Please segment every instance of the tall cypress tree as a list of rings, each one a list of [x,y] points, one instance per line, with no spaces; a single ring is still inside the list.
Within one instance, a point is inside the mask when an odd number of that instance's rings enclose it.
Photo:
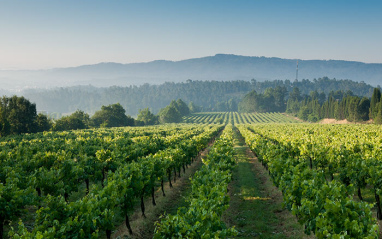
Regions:
[[[382,124],[382,95],[380,99],[380,100],[376,107],[378,108],[378,111],[375,119],[375,123],[380,124]]]
[[[378,104],[381,100],[381,92],[379,88],[374,88],[370,103],[370,118],[375,119],[377,115],[379,110],[378,109]]]
[[[357,109],[357,114],[358,119],[357,120],[361,121],[365,121],[369,120],[369,114],[370,104],[370,100],[368,98],[364,97],[359,101],[359,103]]]

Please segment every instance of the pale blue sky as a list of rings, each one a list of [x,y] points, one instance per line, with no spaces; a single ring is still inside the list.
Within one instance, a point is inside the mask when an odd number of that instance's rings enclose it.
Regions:
[[[382,63],[382,1],[324,0],[318,1],[291,1],[281,0],[277,1],[255,0],[250,1],[238,0],[226,1],[220,0],[208,1],[158,0],[146,1],[108,0],[0,0],[0,69],[41,69],[82,65],[103,62],[118,62],[122,63],[143,62],[160,59],[177,60],[214,55],[218,53],[300,59],[327,59],[350,60],[372,63]]]

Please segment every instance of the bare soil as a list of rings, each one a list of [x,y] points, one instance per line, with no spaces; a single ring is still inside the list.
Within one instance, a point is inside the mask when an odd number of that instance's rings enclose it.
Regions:
[[[324,118],[326,119],[321,119],[323,120],[319,121],[319,124],[352,124],[352,122],[349,122],[349,121],[345,119],[346,120],[339,120],[328,118]]]

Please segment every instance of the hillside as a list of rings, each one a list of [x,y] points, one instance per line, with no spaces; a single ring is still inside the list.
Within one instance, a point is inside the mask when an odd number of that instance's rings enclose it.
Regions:
[[[253,78],[259,81],[279,79],[295,80],[296,74],[296,59],[288,59],[244,56],[221,54],[213,56],[177,61],[169,61],[161,60],[144,63],[121,64],[117,63],[103,63],[66,68],[59,68],[47,70],[23,71],[0,71],[0,83],[2,89],[11,90],[16,90],[28,88],[44,88],[83,85],[91,85],[99,87],[141,85],[145,83],[160,84],[167,82],[182,82],[188,79],[197,80],[216,80],[220,81],[237,80],[249,80]],[[299,60],[299,79],[312,79],[326,76],[330,78],[347,79],[360,82],[361,81],[376,86],[382,82],[382,64],[368,64],[360,62],[335,60]]]

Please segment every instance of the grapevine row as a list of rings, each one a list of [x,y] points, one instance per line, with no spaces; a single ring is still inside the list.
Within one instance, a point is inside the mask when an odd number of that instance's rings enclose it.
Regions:
[[[130,211],[137,198],[142,200],[145,196],[151,194],[155,183],[159,178],[163,186],[163,179],[166,174],[171,181],[171,172],[177,170],[180,174],[180,168],[185,166],[206,144],[211,137],[218,131],[218,127],[203,127],[192,130],[186,126],[182,134],[178,135],[175,131],[165,138],[154,135],[129,138],[122,137],[117,134],[111,137],[112,132],[101,140],[102,144],[92,144],[100,138],[92,137],[65,138],[68,149],[63,148],[55,154],[54,152],[48,152],[40,158],[41,151],[35,149],[27,139],[19,145],[12,143],[7,151],[2,151],[1,164],[0,202],[1,206],[0,212],[2,224],[20,216],[23,212],[25,207],[33,206],[37,207],[35,226],[32,232],[28,232],[22,224],[16,231],[11,232],[12,236],[25,235],[32,237],[41,235],[45,238],[59,238],[64,235],[79,235],[85,230],[85,234],[97,236],[100,229],[109,232],[110,224],[114,216],[114,210],[117,206],[122,204],[121,197],[117,200],[117,194],[112,190],[121,190],[120,186],[129,192],[125,195],[130,201],[125,203]],[[79,189],[79,183],[88,176],[94,180],[102,178],[101,185],[94,183],[91,190],[87,190],[87,195],[80,199],[69,203],[68,194]],[[87,224],[76,229],[69,226],[79,218]],[[41,138],[47,148],[62,147],[57,143],[48,144],[46,138]],[[138,149],[142,150],[140,155],[128,149]],[[88,221],[92,218],[99,218],[98,222]],[[133,161],[130,156],[130,151],[135,154]],[[129,176],[133,180],[129,186],[128,180]],[[40,144],[37,135],[35,144]],[[93,134],[103,134],[94,130]],[[141,209],[144,215],[144,204]],[[90,156],[89,151],[95,154]],[[122,178],[126,177],[125,183]],[[109,223],[107,227],[104,223]],[[90,146],[85,143],[89,142]]]
[[[355,189],[352,184],[345,184],[340,180],[336,180],[334,175],[328,178],[328,171],[323,170],[333,167],[321,164],[325,154],[333,156],[334,148],[308,145],[318,140],[311,137],[311,141],[297,140],[291,135],[287,135],[284,131],[295,132],[300,132],[299,137],[310,136],[311,128],[304,128],[308,131],[299,131],[299,126],[281,125],[262,125],[257,127],[251,127],[239,126],[240,130],[250,148],[256,153],[259,159],[268,170],[275,185],[282,191],[285,205],[297,218],[300,223],[305,225],[305,231],[308,235],[313,231],[318,238],[377,238],[378,232],[378,227],[372,215],[372,205],[362,201],[356,201],[353,197]],[[336,154],[340,157],[352,155],[349,150],[347,155]],[[342,159],[352,161],[351,156]],[[325,134],[326,141],[331,139]]]
[[[324,172],[327,177],[331,180],[336,180],[342,183],[346,186],[352,185],[355,189],[357,195],[360,200],[364,200],[362,195],[362,191],[371,192],[375,199],[375,203],[377,210],[377,217],[380,221],[382,217],[380,198],[382,187],[381,179],[382,173],[382,148],[380,134],[381,136],[382,130],[379,126],[373,125],[328,125],[324,126],[320,125],[311,125],[304,124],[300,125],[284,125],[274,126],[277,131],[265,126],[256,128],[263,134],[283,144],[289,144],[293,146],[293,150],[300,153],[300,157],[304,159],[308,163],[310,168],[315,168]]]
[[[189,205],[186,209],[185,207],[179,208],[176,215],[168,215],[164,218],[156,226],[154,238],[225,238],[237,235],[237,231],[233,228],[227,228],[221,220],[222,213],[228,208],[229,198],[227,194],[228,184],[231,180],[232,175],[231,171],[235,164],[233,156],[233,135],[231,126],[227,126],[220,138],[217,140],[207,156],[203,161],[204,165],[194,176],[191,180],[192,186],[192,191],[188,203]]]
[[[188,123],[207,124],[242,124],[263,123],[271,123],[275,122],[282,123],[294,123],[298,122],[293,119],[280,113],[249,113],[227,112],[220,113],[196,113],[189,116],[184,116],[184,121]]]

